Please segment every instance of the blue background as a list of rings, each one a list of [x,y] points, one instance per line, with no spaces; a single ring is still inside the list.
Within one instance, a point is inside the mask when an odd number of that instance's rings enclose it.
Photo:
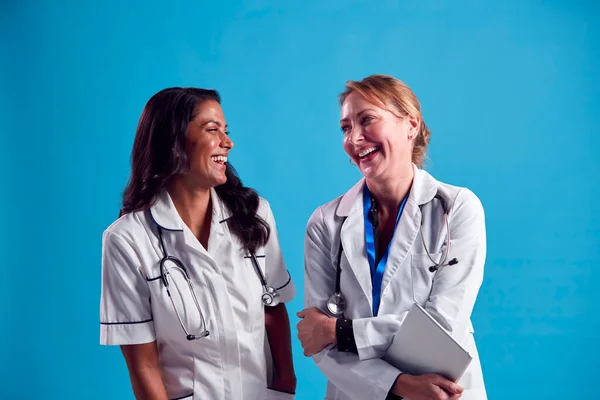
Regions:
[[[127,372],[119,349],[99,346],[99,313],[101,233],[118,215],[120,195],[129,173],[129,155],[139,114],[148,98],[163,87],[183,85],[218,88],[223,97],[223,106],[236,146],[230,158],[247,184],[269,199],[277,219],[284,254],[298,286],[301,290],[304,225],[313,209],[348,189],[360,177],[342,150],[337,97],[345,81],[376,73],[392,74],[407,82],[420,98],[426,122],[433,132],[427,167],[438,179],[471,188],[481,199],[486,210],[489,248],[485,280],[472,318],[490,399],[597,398],[598,333],[600,316],[596,306],[600,251],[599,175],[600,72],[600,6],[594,1],[312,1],[211,1],[168,6],[158,1],[89,1],[85,7],[76,1],[1,1],[0,6],[0,166],[2,178],[0,248],[2,259],[0,286],[0,398],[106,399],[132,397]],[[294,335],[294,354],[299,382],[297,399],[318,399],[324,395],[325,379],[309,359],[303,358],[298,340]],[[302,308],[302,290],[289,308],[292,314]]]

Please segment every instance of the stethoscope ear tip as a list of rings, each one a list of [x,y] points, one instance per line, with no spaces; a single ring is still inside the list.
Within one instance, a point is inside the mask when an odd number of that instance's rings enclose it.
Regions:
[[[445,264],[439,265],[430,266],[429,269],[430,272],[434,272],[440,268],[440,267],[456,265],[459,261],[458,262],[457,258],[454,258]]]
[[[192,341],[194,340],[203,338],[209,336],[209,332],[207,329],[206,331],[199,335],[196,335],[188,334],[186,337],[188,341]]]

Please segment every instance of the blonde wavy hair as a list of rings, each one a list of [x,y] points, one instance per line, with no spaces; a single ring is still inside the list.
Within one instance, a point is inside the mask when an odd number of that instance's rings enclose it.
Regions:
[[[339,96],[341,106],[351,93],[355,92],[369,101],[389,111],[399,118],[403,118],[409,116],[420,119],[420,126],[413,143],[412,162],[419,167],[423,167],[431,133],[427,127],[422,117],[420,104],[417,98],[410,88],[404,83],[398,79],[391,76],[379,74],[373,74],[359,81],[346,81],[345,89]]]

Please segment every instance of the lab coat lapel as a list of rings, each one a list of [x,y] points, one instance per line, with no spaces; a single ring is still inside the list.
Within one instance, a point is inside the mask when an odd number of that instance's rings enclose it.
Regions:
[[[222,202],[214,189],[211,189],[212,211],[212,215],[209,239],[208,242],[208,251],[216,257],[219,253],[219,249],[226,239],[226,227],[227,221],[231,216],[230,212]]]
[[[344,252],[343,254],[349,263],[344,265],[342,257],[342,272],[347,264],[349,265],[352,272],[355,276],[369,305],[369,309],[372,316],[372,286],[370,268],[366,252],[364,219],[362,201],[362,191],[364,183],[364,179],[358,183],[343,196],[338,207],[337,212],[338,216],[347,217],[341,229],[341,240]]]
[[[227,222],[223,221],[230,216],[213,188],[211,191],[211,205],[212,210],[210,230],[208,241],[208,249],[205,249],[187,226],[184,229],[186,245],[195,252],[201,254],[202,256],[210,261],[214,261],[214,259],[218,254],[219,249],[225,237],[225,231],[223,225]]]
[[[185,224],[179,215],[167,190],[163,189],[158,195],[156,201],[150,210],[150,214],[157,226],[161,227],[163,231],[163,239],[167,248],[171,249],[170,253],[180,253],[176,250],[181,247],[183,242],[186,248],[190,248],[193,254],[201,255],[204,259],[210,259],[209,255],[202,247],[189,228]],[[181,253],[176,257],[185,258]]]
[[[421,217],[421,213],[418,204],[410,199],[408,199],[393,236],[388,255],[388,257],[382,281],[381,293],[383,298],[383,293],[391,279],[398,269],[403,263],[413,245],[419,231]]]
[[[436,193],[437,187],[436,181],[426,172],[414,166],[414,177],[412,186],[404,209],[393,236],[391,244],[385,271],[383,276],[381,294],[382,298],[385,290],[390,281],[399,268],[404,262],[412,247],[419,233],[422,217],[420,209],[420,205],[424,204],[432,200]]]

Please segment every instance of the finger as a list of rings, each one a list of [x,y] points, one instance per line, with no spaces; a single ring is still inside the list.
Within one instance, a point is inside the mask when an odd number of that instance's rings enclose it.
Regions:
[[[459,394],[462,393],[463,389],[462,387],[451,381],[447,379],[440,376],[438,376],[434,383],[440,387],[448,391],[451,395],[455,394]]]
[[[433,384],[432,387],[432,391],[431,398],[435,400],[448,400],[454,394],[452,394],[445,390],[441,387],[437,385]]]
[[[461,398],[462,394],[463,393],[458,393],[460,394],[456,394],[450,397],[449,396],[449,400],[459,400]]]
[[[301,311],[295,314],[298,316],[296,317],[303,318],[307,315],[307,310],[303,310]]]

